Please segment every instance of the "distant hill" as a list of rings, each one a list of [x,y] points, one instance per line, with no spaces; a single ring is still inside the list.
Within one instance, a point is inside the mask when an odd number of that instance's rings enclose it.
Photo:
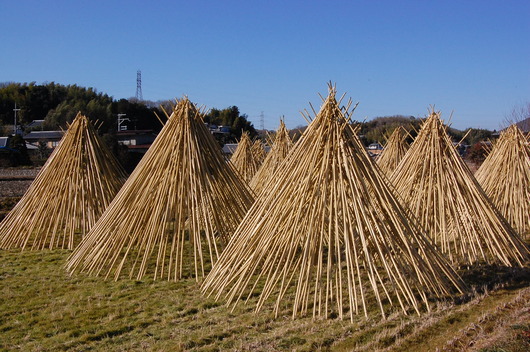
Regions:
[[[529,117],[525,119],[516,123],[517,127],[520,129],[525,133],[530,133],[530,117]]]

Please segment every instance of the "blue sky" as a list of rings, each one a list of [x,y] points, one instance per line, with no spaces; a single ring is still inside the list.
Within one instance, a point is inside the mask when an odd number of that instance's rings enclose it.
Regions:
[[[479,1],[217,1],[56,1],[0,0],[0,82],[52,82],[93,87],[118,99],[136,96],[136,70],[142,70],[142,98],[152,100],[176,98],[185,94],[193,101],[208,108],[224,108],[234,104],[259,128],[260,113],[264,113],[266,129],[276,129],[283,115],[289,128],[306,124],[299,111],[321,105],[318,93],[326,95],[328,80],[336,83],[339,94],[345,93],[360,105],[353,116],[358,120],[395,114],[424,116],[433,103],[447,120],[452,113],[451,125],[461,129],[468,127],[498,129],[506,116],[514,107],[530,101],[530,0]]]

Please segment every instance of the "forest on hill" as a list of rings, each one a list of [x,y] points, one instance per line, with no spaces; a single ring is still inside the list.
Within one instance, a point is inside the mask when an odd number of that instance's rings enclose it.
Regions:
[[[378,142],[384,144],[395,128],[402,125],[411,135],[409,143],[416,136],[424,119],[411,116],[407,117],[402,115],[393,115],[395,116],[377,117],[369,121],[363,122],[359,122],[360,128],[359,134],[363,136],[365,143],[369,144]],[[490,139],[495,131],[491,131],[486,129],[468,128],[461,130],[456,129],[449,126],[447,132],[456,141],[468,145],[472,145],[484,140]]]
[[[38,129],[51,130],[65,129],[68,123],[72,121],[79,111],[102,126],[98,129],[102,135],[115,133],[117,129],[117,122],[118,114],[124,114],[127,118],[128,129],[148,130],[159,131],[162,126],[156,115],[165,120],[164,109],[169,115],[174,102],[170,100],[150,101],[139,101],[133,98],[116,100],[106,94],[102,93],[91,87],[87,88],[75,85],[62,85],[54,82],[42,84],[5,82],[0,84],[0,136],[8,135],[12,131],[6,130],[5,126],[13,125],[15,104],[19,110],[17,114],[17,125],[21,125],[24,133],[30,132],[28,126],[33,120],[44,120],[44,125]],[[257,133],[245,114],[241,114],[237,106],[230,106],[224,109],[211,109],[205,117],[205,122],[230,127],[230,133],[224,138],[228,141],[236,141],[241,135],[241,130],[248,130],[254,137]]]
[[[116,135],[118,115],[126,116],[126,120],[123,124],[130,130],[152,130],[155,134],[161,130],[162,126],[159,118],[164,121],[171,112],[174,100],[144,101],[133,98],[117,100],[107,94],[98,91],[94,88],[75,85],[64,85],[53,82],[45,84],[5,82],[0,84],[0,137],[11,135],[13,130],[15,103],[17,108],[17,122],[23,135],[35,128],[30,124],[35,120],[44,120],[43,124],[37,127],[40,130],[64,130],[79,111],[99,126],[99,132],[108,146],[120,159],[127,158],[126,148],[118,146]],[[265,140],[267,131],[257,131],[249,120],[247,115],[241,112],[237,106],[232,105],[223,109],[211,108],[204,116],[205,123],[216,126],[225,126],[229,132],[215,135],[220,145],[237,142],[243,131],[249,131],[251,138],[260,137]],[[399,126],[405,127],[410,134],[409,143],[415,137],[423,121],[421,117],[394,115],[395,116],[376,117],[368,121],[354,121],[359,127],[359,135],[366,146],[372,143],[384,144],[394,129]],[[495,131],[471,128],[460,130],[448,127],[448,131],[455,142],[475,147],[479,159],[483,157],[483,151],[478,142],[490,139]],[[18,137],[11,140],[11,147],[15,149],[24,149],[24,141]],[[294,140],[298,139],[306,127],[301,126],[290,131]],[[269,131],[270,136],[275,131]]]

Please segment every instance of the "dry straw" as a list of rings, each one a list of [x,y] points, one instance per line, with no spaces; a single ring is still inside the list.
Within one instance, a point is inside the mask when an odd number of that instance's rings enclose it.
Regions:
[[[409,146],[406,140],[408,133],[402,126],[396,128],[388,139],[383,151],[377,160],[377,164],[384,174],[388,176],[392,173],[408,150]]]
[[[0,225],[0,248],[21,248],[42,249],[65,248],[72,249],[96,222],[122,185],[127,176],[117,161],[98,137],[97,132],[87,118],[79,113],[71,124],[60,142],[23,197]]]
[[[522,265],[528,258],[528,249],[507,222],[492,204],[458,153],[447,133],[439,114],[433,111],[423,125],[418,135],[405,156],[391,176],[391,180],[404,202],[427,229],[442,252],[455,264],[467,264],[481,261],[502,263],[504,265]]]
[[[258,295],[256,311],[260,311],[268,297],[275,296],[275,315],[287,305],[292,304],[292,317],[312,312],[313,316],[329,317],[336,313],[339,318],[370,312],[375,308],[383,315],[394,305],[406,312],[410,309],[419,313],[422,305],[428,306],[430,295],[441,296],[462,288],[459,279],[447,262],[435,249],[398,203],[383,177],[377,172],[350,124],[348,111],[351,101],[342,109],[337,101],[335,88],[330,85],[330,91],[319,112],[275,175],[275,180],[270,182],[245,217],[218,261],[203,283],[203,292],[227,298],[229,304]]]
[[[239,141],[238,145],[231,158],[230,157],[230,162],[240,175],[247,184],[249,183],[254,175],[258,170],[261,164],[260,160],[258,159],[256,154],[258,153],[251,140],[248,132],[244,131]]]
[[[258,195],[266,186],[266,185],[278,169],[280,164],[287,156],[293,144],[290,138],[283,120],[281,120],[280,125],[275,135],[273,144],[270,151],[267,155],[261,166],[250,182],[251,187]]]
[[[517,125],[513,124],[502,133],[499,139],[486,159],[475,175],[486,193],[504,216],[517,231],[523,236],[530,237],[530,147],[524,135]]]
[[[219,146],[205,126],[197,108],[185,97],[177,103],[172,114],[155,141],[100,220],[70,257],[67,266],[69,271],[81,270],[90,274],[118,278],[122,275],[137,279],[149,274],[155,279],[176,280],[183,277],[183,267],[191,267],[185,274],[198,278],[204,276],[207,265],[216,259],[220,251],[218,240],[226,242],[253,202],[253,195],[222,156]],[[194,258],[185,262],[183,258]]]

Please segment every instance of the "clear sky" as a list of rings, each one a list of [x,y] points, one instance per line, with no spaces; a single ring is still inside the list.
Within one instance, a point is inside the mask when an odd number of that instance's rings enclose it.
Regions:
[[[0,0],[0,82],[52,82],[92,87],[117,99],[134,97],[136,93],[136,72],[141,69],[143,98],[150,100],[170,99],[186,95],[200,106],[222,109],[235,104],[258,129],[262,111],[267,129],[276,129],[283,115],[289,128],[306,124],[299,111],[320,106],[319,94],[326,95],[328,80],[336,83],[338,92],[360,103],[353,118],[360,120],[395,114],[424,116],[433,103],[447,120],[452,112],[451,126],[461,129],[468,127],[498,129],[511,109],[530,100],[530,0],[391,1],[274,1],[231,0],[225,1],[148,1]]]

